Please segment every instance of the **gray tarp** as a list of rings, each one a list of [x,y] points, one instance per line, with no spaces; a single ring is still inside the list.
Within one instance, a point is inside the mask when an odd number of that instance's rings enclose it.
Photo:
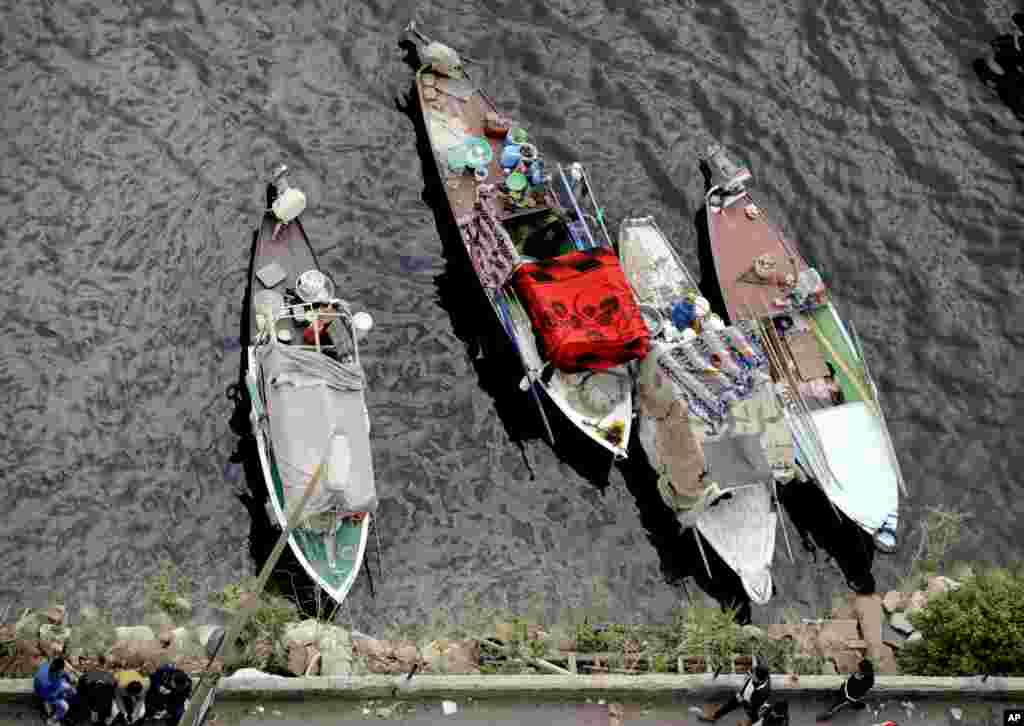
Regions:
[[[309,516],[329,511],[356,512],[375,511],[378,503],[375,487],[369,436],[369,422],[364,400],[364,378],[361,368],[354,364],[342,364],[320,352],[279,344],[271,344],[261,348],[259,356],[263,376],[272,452],[285,488],[286,512],[300,498],[316,466],[330,447],[326,470],[321,473],[321,486],[307,504],[305,511]]]

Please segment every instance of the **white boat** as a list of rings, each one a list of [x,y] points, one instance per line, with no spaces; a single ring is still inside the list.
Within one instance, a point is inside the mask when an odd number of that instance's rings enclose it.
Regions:
[[[771,568],[779,519],[775,483],[792,479],[794,451],[767,369],[767,361],[750,326],[725,326],[700,295],[696,282],[652,217],[626,219],[620,227],[619,250],[622,267],[636,295],[655,342],[651,351],[637,366],[638,437],[659,478],[659,493],[684,527],[693,527],[738,575],[751,602],[763,605],[773,596]]]
[[[781,383],[786,401],[786,420],[796,444],[800,467],[817,481],[834,505],[872,536],[878,550],[891,553],[897,546],[899,495],[906,492],[897,456],[890,439],[877,390],[858,342],[839,314],[819,274],[755,202],[748,189],[752,176],[749,170],[732,162],[719,145],[711,146],[705,158],[720,181],[706,192],[706,224],[717,278],[730,321],[749,320],[767,334],[777,362],[773,362],[773,376]]]
[[[340,605],[355,581],[365,557],[372,516],[378,507],[369,437],[370,423],[365,401],[365,378],[359,359],[359,339],[373,324],[366,312],[353,313],[348,303],[334,296],[333,283],[320,266],[298,216],[305,206],[304,196],[286,182],[283,166],[268,187],[268,204],[255,235],[252,266],[249,343],[246,349],[245,384],[251,404],[251,424],[273,515],[282,529],[316,467],[324,461],[317,489],[304,508],[302,519],[289,538],[290,548],[311,579]]]

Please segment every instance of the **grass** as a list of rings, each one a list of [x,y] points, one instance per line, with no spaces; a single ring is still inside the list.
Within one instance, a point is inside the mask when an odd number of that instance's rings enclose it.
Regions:
[[[116,639],[116,634],[111,613],[100,609],[91,609],[84,613],[80,623],[72,627],[69,639],[66,645],[67,651],[71,653],[78,650],[87,655],[105,653],[112,647]]]
[[[229,671],[244,667],[252,667],[271,672],[284,672],[287,665],[287,649],[281,642],[287,625],[296,621],[299,614],[294,604],[285,598],[275,594],[261,593],[256,603],[239,635],[235,648],[225,661],[225,668]],[[214,607],[232,616],[240,612],[244,597],[255,590],[256,578],[252,577],[225,586],[221,591],[211,594],[210,601]]]
[[[922,533],[919,547],[912,559],[910,571],[898,582],[897,589],[902,592],[909,592],[925,589],[929,578],[950,571],[952,579],[961,579],[970,572],[970,567],[961,563],[948,563],[947,557],[951,549],[959,543],[965,524],[973,515],[959,511],[930,508],[922,525]]]

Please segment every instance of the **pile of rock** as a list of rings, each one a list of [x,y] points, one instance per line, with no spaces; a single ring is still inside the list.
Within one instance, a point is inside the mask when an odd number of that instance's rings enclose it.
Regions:
[[[861,658],[868,657],[876,663],[876,673],[897,675],[900,671],[895,654],[905,643],[920,639],[922,634],[916,632],[906,616],[925,607],[931,598],[959,588],[959,583],[943,576],[929,578],[926,590],[905,593],[897,591],[868,595],[849,595],[843,603],[833,609],[830,620],[808,621],[798,624],[778,624],[765,627],[769,636],[775,638],[790,638],[795,641],[797,654],[808,656],[821,656],[826,660],[826,671],[843,674],[854,672]]]
[[[884,626],[883,639],[885,644],[896,651],[905,645],[904,644],[922,639],[922,634],[915,630],[909,619],[909,615],[926,607],[930,599],[958,589],[961,583],[943,576],[935,576],[928,579],[926,590],[912,592],[888,591],[882,599],[882,606],[888,616]]]

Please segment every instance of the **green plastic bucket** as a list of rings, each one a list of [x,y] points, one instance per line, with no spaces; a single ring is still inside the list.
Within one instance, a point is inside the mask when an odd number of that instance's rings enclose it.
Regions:
[[[509,191],[516,194],[524,191],[528,184],[528,180],[525,174],[518,172],[513,172],[506,178],[506,185]]]
[[[478,137],[474,137],[467,140],[464,147],[466,154],[466,164],[473,167],[474,169],[488,166],[493,159],[493,151],[489,142],[482,138]]]
[[[463,144],[458,144],[447,149],[446,154],[448,166],[451,171],[457,173],[462,173],[464,172],[469,160],[467,151],[467,147]]]

